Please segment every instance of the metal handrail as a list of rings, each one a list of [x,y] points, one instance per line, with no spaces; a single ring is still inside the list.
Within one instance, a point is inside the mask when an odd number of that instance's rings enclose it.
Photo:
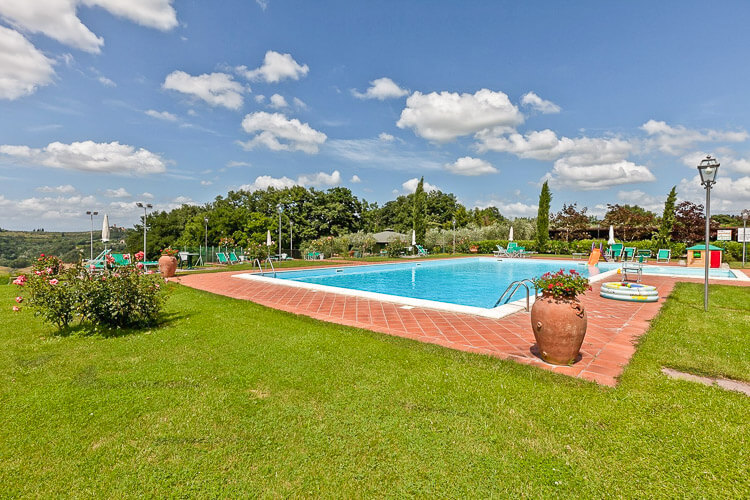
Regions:
[[[497,307],[506,297],[505,303],[507,303],[520,286],[524,286],[526,290],[526,310],[529,311],[530,309],[530,289],[528,283],[530,283],[533,287],[534,283],[531,279],[525,279],[521,280],[517,280],[509,284],[506,289],[497,301],[493,307]],[[534,286],[535,294],[535,298],[537,291],[536,286]],[[510,294],[507,293],[510,291]]]
[[[264,276],[266,272],[266,268],[262,266],[267,262],[269,265],[273,273],[273,277],[276,277],[276,273],[272,260],[268,256],[263,262],[263,264],[261,262],[258,258],[255,259],[253,263],[253,268],[257,264],[259,271],[261,276]]]
[[[276,272],[272,261],[270,257],[267,257],[265,261],[266,263],[267,261],[270,266],[270,267],[273,272],[273,276],[275,279],[276,275]]]

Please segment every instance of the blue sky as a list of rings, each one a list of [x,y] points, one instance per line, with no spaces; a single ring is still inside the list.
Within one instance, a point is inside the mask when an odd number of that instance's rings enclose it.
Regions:
[[[553,193],[553,211],[573,201],[600,215],[609,203],[636,203],[659,213],[668,190],[676,184],[679,198],[700,202],[704,197],[695,166],[706,153],[716,156],[722,164],[712,198],[713,211],[736,213],[750,206],[750,66],[750,5],[746,2],[402,2],[339,2],[112,0],[2,0],[0,14],[0,227],[8,229],[86,230],[88,209],[110,214],[111,223],[130,227],[142,213],[134,203],[145,200],[159,209],[210,201],[232,189],[300,184],[321,189],[344,185],[361,197],[381,203],[414,189],[419,175],[431,186],[454,193],[469,207],[495,205],[507,216],[534,216],[541,182],[548,179]]]

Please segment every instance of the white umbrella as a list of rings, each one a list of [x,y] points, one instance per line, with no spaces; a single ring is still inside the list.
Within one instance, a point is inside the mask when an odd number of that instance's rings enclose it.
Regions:
[[[267,232],[267,234],[266,245],[270,247],[272,244],[270,229]]]
[[[412,246],[415,246],[416,244],[416,234],[414,229],[413,228],[412,235]]]
[[[106,248],[106,242],[110,241],[110,232],[108,216],[109,215],[105,214],[103,219],[102,228],[102,235],[101,239],[105,244],[105,250]]]
[[[513,241],[514,237],[514,231],[512,226],[511,225],[509,232],[509,241]]]
[[[608,244],[611,245],[615,244],[616,243],[614,234],[614,230],[613,225],[610,225],[609,230],[609,235]]]

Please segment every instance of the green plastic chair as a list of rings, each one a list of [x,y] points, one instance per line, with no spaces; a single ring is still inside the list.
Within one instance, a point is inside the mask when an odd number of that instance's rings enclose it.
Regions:
[[[625,261],[632,261],[635,259],[636,251],[636,247],[625,247],[623,250],[622,260]]]
[[[428,256],[428,252],[420,245],[415,245],[417,249],[418,253],[418,256]]]
[[[235,252],[231,252],[228,256],[229,261],[233,264],[239,263],[240,261]]]
[[[230,265],[232,264],[229,260],[227,256],[224,252],[218,252],[217,251],[216,256],[220,264]]]
[[[671,249],[659,249],[657,253],[656,261],[658,262],[662,262],[669,263],[671,258]]]

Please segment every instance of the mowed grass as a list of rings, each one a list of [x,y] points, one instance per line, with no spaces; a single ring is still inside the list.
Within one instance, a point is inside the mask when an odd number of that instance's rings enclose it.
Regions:
[[[15,287],[0,287],[0,441],[0,496],[53,497],[223,496],[424,497],[744,497],[750,489],[750,397],[666,377],[659,372],[663,366],[750,379],[747,350],[750,288],[712,287],[712,310],[703,316],[701,285],[679,285],[646,336],[618,388],[611,389],[518,364],[308,319],[172,284],[164,326],[109,338],[82,335],[56,336],[27,310],[19,314],[10,313]]]

